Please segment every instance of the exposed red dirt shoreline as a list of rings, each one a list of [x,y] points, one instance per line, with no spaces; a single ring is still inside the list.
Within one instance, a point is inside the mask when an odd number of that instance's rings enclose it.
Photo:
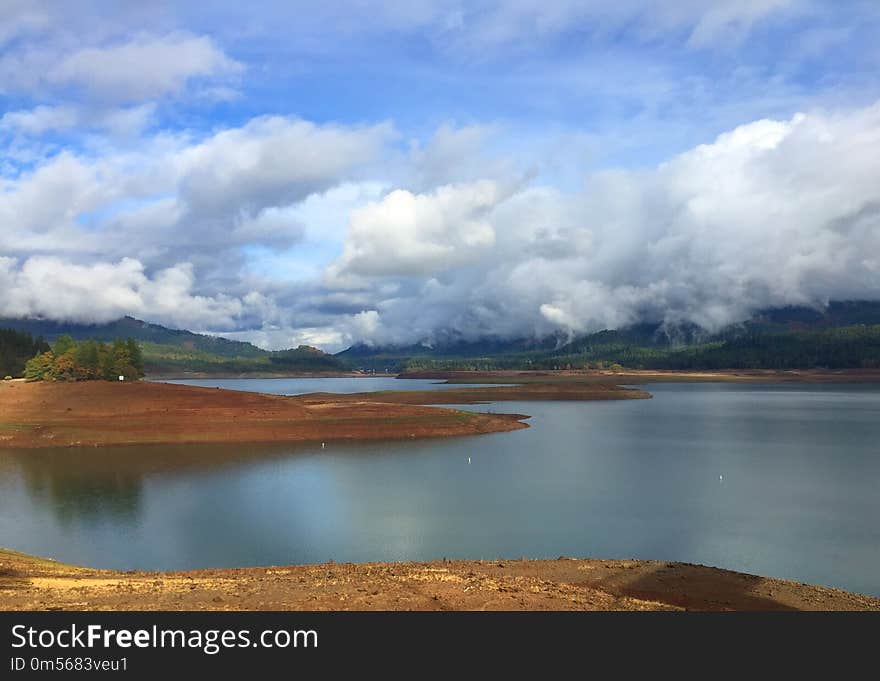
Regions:
[[[145,444],[280,442],[417,438],[480,434],[525,428],[522,415],[480,414],[407,403],[394,403],[393,396],[382,402],[367,394],[349,396],[289,397],[161,383],[117,383],[94,381],[74,383],[0,382],[0,448],[27,448]]]

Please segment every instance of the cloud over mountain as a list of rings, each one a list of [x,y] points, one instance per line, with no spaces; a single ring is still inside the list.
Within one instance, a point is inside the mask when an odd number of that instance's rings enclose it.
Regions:
[[[555,331],[582,332],[618,327],[641,320],[695,323],[712,330],[743,319],[762,307],[792,304],[820,305],[831,299],[880,298],[880,104],[850,112],[798,114],[788,121],[762,120],[739,127],[648,171],[606,171],[587,176],[583,190],[568,192],[532,184],[506,196],[486,194],[484,182],[445,187],[429,195],[390,194],[381,202],[353,215],[342,257],[329,269],[336,275],[371,276],[378,316],[375,341],[409,342],[440,332],[471,338],[486,334],[525,335]],[[447,218],[449,195],[457,211],[467,211],[474,196],[480,196],[478,222],[469,223],[467,214]],[[392,284],[392,295],[385,297],[378,290]]]
[[[196,4],[0,2],[0,315],[37,315],[81,321],[101,321],[125,314],[283,347],[303,341],[335,350],[354,342],[404,343],[448,337],[569,335],[650,320],[718,328],[764,307],[880,296],[880,55],[874,46],[880,11],[873,3],[855,3],[848,14],[824,0],[552,2],[280,3],[215,3],[209,13]]]

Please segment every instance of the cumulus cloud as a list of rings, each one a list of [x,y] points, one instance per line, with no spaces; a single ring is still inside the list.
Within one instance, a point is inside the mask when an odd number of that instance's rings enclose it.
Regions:
[[[320,126],[293,118],[269,117],[252,120],[239,128],[219,131],[201,140],[163,136],[143,141],[140,149],[92,157],[64,151],[27,172],[0,179],[0,253],[69,252],[114,257],[134,256],[152,267],[167,265],[182,258],[192,261],[210,254],[218,255],[249,244],[285,248],[301,239],[305,228],[293,209],[310,196],[343,183],[376,160],[393,132],[389,125],[366,127]]]
[[[760,120],[732,129],[651,169],[589,172],[578,189],[542,184],[540,176],[511,182],[507,174],[407,189],[376,180],[364,194],[349,179],[382,176],[374,161],[387,155],[395,134],[389,126],[321,126],[290,118],[263,118],[195,140],[182,136],[157,136],[142,149],[95,158],[63,152],[31,171],[0,180],[0,292],[0,315],[30,314],[95,321],[130,313],[182,326],[226,331],[270,345],[306,342],[336,349],[351,342],[400,343],[486,336],[518,337],[588,332],[647,320],[672,324],[688,321],[715,330],[765,307],[792,304],[820,305],[831,299],[880,298],[880,104],[835,112],[815,110],[782,120]],[[292,279],[245,266],[252,248],[291,253],[309,235],[308,254],[321,247],[320,205],[338,205],[351,212],[337,253],[320,278]],[[414,170],[425,161],[420,148],[408,160]],[[485,173],[507,165],[486,163]]]
[[[95,155],[62,151],[25,171],[0,177],[0,257],[5,256],[0,298],[0,315],[38,315],[82,321],[103,321],[128,313],[182,326],[217,330],[290,325],[293,312],[281,310],[274,298],[281,295],[274,280],[257,267],[254,277],[244,272],[254,252],[284,252],[303,241],[310,222],[322,223],[312,215],[323,199],[356,201],[360,195],[348,181],[377,160],[394,134],[390,125],[361,126],[317,125],[293,118],[265,117],[200,138],[162,135],[144,139],[136,149],[111,150]],[[295,323],[319,328],[328,321],[308,312]]]
[[[760,308],[790,304],[821,305],[831,299],[880,298],[880,114],[880,103],[863,109],[839,113],[812,112],[781,121],[762,120],[736,128],[649,171],[602,172],[589,176],[582,191],[565,192],[549,187],[529,186],[505,196],[482,189],[445,188],[433,194],[390,193],[383,201],[353,213],[343,256],[329,270],[332,275],[358,274],[361,294],[371,289],[365,275],[387,287],[389,277],[400,277],[391,295],[375,295],[370,324],[359,329],[362,338],[377,342],[411,342],[433,337],[519,336],[597,331],[647,320],[672,324],[688,321],[712,330],[743,319]],[[493,247],[474,247],[473,239]]]
[[[350,128],[332,125],[318,126],[306,121],[277,116],[253,119],[240,128],[220,132],[201,143],[181,152],[175,162],[181,177],[181,198],[193,212],[208,215],[236,211],[253,214],[268,206],[289,204],[304,200],[308,195],[331,188],[355,166],[374,160],[393,132],[388,124],[359,128]]]
[[[141,263],[128,257],[115,263],[101,262],[85,265],[75,264],[56,257],[34,256],[20,263],[11,258],[0,257],[0,315],[12,317],[39,317],[78,322],[100,322],[113,320],[127,314],[146,316],[175,325],[210,325],[215,328],[232,327],[243,309],[243,301],[221,294],[203,296],[194,294],[195,277],[191,264],[183,263],[159,271],[152,277],[147,276]]]
[[[171,5],[102,2],[61,3],[0,0],[0,89],[6,104],[0,123],[0,314],[33,314],[92,322],[129,314],[186,327],[224,332],[274,347],[306,343],[337,349],[356,341],[405,343],[463,337],[573,334],[648,320],[673,324],[687,320],[713,330],[769,305],[820,304],[834,298],[880,298],[879,105],[864,106],[876,93],[870,46],[879,11],[864,2],[850,15],[813,0],[589,1],[372,2],[268,3],[260,13],[241,3]],[[291,116],[253,113],[312,111],[318,123]],[[326,78],[356,84],[342,96]],[[681,59],[696,49],[706,52],[707,60]],[[218,103],[241,88],[242,98]],[[402,132],[382,118],[396,116]]]
[[[343,253],[330,269],[330,279],[346,275],[365,276],[419,276],[477,261],[489,254],[496,237],[488,215],[504,196],[498,183],[485,180],[470,184],[442,186],[430,194],[417,195],[405,190],[394,190],[378,202],[371,203],[353,212]]]

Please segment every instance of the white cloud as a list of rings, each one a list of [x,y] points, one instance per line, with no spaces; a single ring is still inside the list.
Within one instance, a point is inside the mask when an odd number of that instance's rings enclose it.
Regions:
[[[34,256],[19,264],[13,259],[0,256],[0,316],[22,317],[33,316],[80,322],[97,322],[113,320],[127,314],[145,316],[179,326],[210,325],[215,328],[231,327],[243,310],[242,301],[225,295],[203,296],[193,294],[195,278],[192,266],[185,262],[157,272],[152,278],[146,275],[142,263],[128,257],[116,263],[101,262],[88,265],[79,265],[54,257]]]
[[[96,96],[114,101],[141,101],[150,100],[169,94],[179,94],[190,79],[200,78],[237,76],[241,71],[243,66],[225,55],[208,37],[183,34],[172,34],[164,36],[143,35],[121,43],[98,47],[87,47],[66,55],[45,74],[44,78],[48,83],[58,85],[76,85]]]
[[[488,253],[495,241],[494,229],[488,218],[491,211],[504,197],[504,190],[496,182],[484,180],[464,185],[446,185],[429,194],[414,194],[405,190],[394,190],[380,200],[353,211],[347,239],[341,258],[329,269],[331,278],[348,276],[405,276],[426,275],[439,270],[476,261]]]
[[[368,127],[319,126],[305,121],[277,116],[255,118],[240,128],[220,132],[206,140],[181,152],[175,162],[181,178],[181,198],[193,212],[209,215],[232,211],[253,214],[268,206],[286,205],[300,201],[311,194],[329,189],[355,167],[375,160],[393,133],[391,126],[384,124]]]
[[[361,294],[391,276],[406,277],[389,296],[374,291],[369,325],[359,329],[360,339],[401,343],[442,336],[526,336],[558,331],[573,333],[620,327],[641,320],[696,323],[711,330],[744,319],[759,308],[792,304],[820,305],[831,299],[880,299],[880,105],[839,113],[810,112],[784,121],[762,120],[736,128],[649,171],[604,172],[590,176],[583,191],[567,193],[547,187],[529,187],[477,203],[482,211],[474,228],[467,210],[470,191],[446,188],[431,196],[396,192],[353,215],[344,254],[329,270],[331,275],[356,274]],[[493,248],[468,247],[467,239],[493,234]],[[455,199],[439,200],[444,191]]]
[[[40,105],[31,110],[9,111],[0,118],[0,130],[18,132],[33,135],[43,134],[48,131],[69,129],[76,125],[79,119],[75,110],[68,106],[52,106]]]
[[[84,98],[107,104],[128,104],[154,101],[166,96],[180,95],[189,84],[202,83],[207,90],[220,84],[234,83],[243,71],[243,65],[228,56],[208,37],[183,33],[126,35],[111,42],[85,46],[72,44],[50,32],[41,41],[35,40],[17,49],[10,49],[0,56],[0,92],[45,96],[50,93],[59,93],[69,98],[73,90],[74,99]]]
[[[447,336],[521,336],[592,331],[642,320],[691,321],[711,329],[739,320],[762,307],[789,304],[820,304],[830,299],[880,297],[880,104],[836,113],[813,111],[784,120],[762,120],[738,127],[651,170],[599,172],[587,175],[583,189],[567,191],[533,181],[513,184],[501,178],[462,181],[420,191],[393,188],[375,199],[383,183],[345,184],[350,177],[377,175],[373,162],[386,153],[391,128],[319,126],[294,119],[262,118],[198,141],[159,135],[140,150],[91,159],[63,152],[26,174],[0,180],[0,253],[18,256],[5,261],[5,312],[103,319],[127,313],[202,328],[260,328],[267,343],[286,337],[335,345],[349,341],[410,342]],[[309,234],[309,249],[319,248],[323,229],[336,244],[340,234],[313,214],[324,203],[350,212],[339,255],[319,280],[287,279],[243,263],[240,248],[291,249]],[[408,161],[417,168],[425,157],[415,154]]]
[[[0,252],[19,257],[4,260],[4,313],[105,319],[127,313],[199,328],[246,329],[267,345],[289,339],[332,347],[360,340],[406,343],[452,336],[523,336],[594,331],[647,319],[672,323],[687,320],[714,330],[766,306],[822,303],[830,299],[880,298],[880,103],[869,107],[833,113],[814,111],[784,120],[760,120],[734,129],[651,170],[593,172],[579,191],[491,178],[448,184],[420,192],[394,188],[375,199],[383,184],[345,184],[346,176],[369,172],[390,134],[389,129],[323,127],[287,119],[263,119],[200,141],[162,137],[143,150],[94,160],[63,153],[28,174],[0,181]],[[319,279],[293,280],[245,265],[237,256],[241,247],[292,248],[310,230],[309,249],[320,248],[322,229],[335,244],[339,233],[312,214],[323,204],[351,211],[339,254]]]
[[[161,135],[144,141],[136,150],[109,153],[92,158],[64,152],[48,159],[29,172],[0,180],[0,253],[90,253],[96,258],[134,256],[153,267],[224,252],[246,245],[287,247],[303,238],[306,227],[296,209],[306,198],[340,185],[378,158],[394,131],[387,124],[370,127],[319,126],[296,119],[270,117],[256,119],[239,128],[220,131],[198,142]]]
[[[44,8],[38,7],[30,0],[1,0],[0,5],[0,11],[3,15],[3,20],[0,24],[0,46],[9,41],[22,35],[44,30],[50,22],[50,15]]]
[[[130,136],[140,132],[146,127],[155,111],[155,105],[150,103],[125,107],[88,107],[69,105],[50,106],[40,105],[28,110],[9,111],[0,118],[0,133],[38,137],[49,132],[66,132],[76,129],[80,132],[87,130],[96,130],[108,133],[111,137]]]

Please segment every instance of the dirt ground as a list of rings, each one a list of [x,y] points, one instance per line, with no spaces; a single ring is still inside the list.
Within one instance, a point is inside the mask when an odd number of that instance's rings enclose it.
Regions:
[[[288,397],[188,386],[146,382],[118,383],[95,381],[71,383],[0,381],[0,447],[17,448],[115,445],[119,444],[277,442],[415,438],[488,433],[527,427],[521,415],[475,414],[457,410],[377,401],[369,395],[347,396],[343,402],[331,394],[321,398]]]
[[[565,400],[587,401],[592,400],[646,399],[651,397],[650,393],[636,389],[622,387],[607,381],[603,382],[536,380],[516,384],[485,387],[467,387],[420,391],[405,390],[343,395],[320,393],[302,397],[307,405],[313,401],[340,404],[368,399],[397,404],[469,404],[506,401]]]
[[[623,399],[651,397],[648,393],[600,383],[565,384],[534,384],[488,388],[466,388],[441,391],[384,392],[347,395],[318,394],[290,397],[172,384],[143,382],[121,383],[94,381],[72,383],[0,381],[0,448],[25,448],[140,444],[276,442],[390,439],[468,435],[514,430],[527,427],[525,414],[481,414],[421,405],[442,403],[457,404],[506,400],[559,399]]]
[[[677,610],[880,610],[880,600],[841,591],[689,564],[631,560],[560,559],[546,560],[443,561],[424,563],[342,564],[169,572],[116,572],[73,567],[0,549],[0,609],[5,610]]]

